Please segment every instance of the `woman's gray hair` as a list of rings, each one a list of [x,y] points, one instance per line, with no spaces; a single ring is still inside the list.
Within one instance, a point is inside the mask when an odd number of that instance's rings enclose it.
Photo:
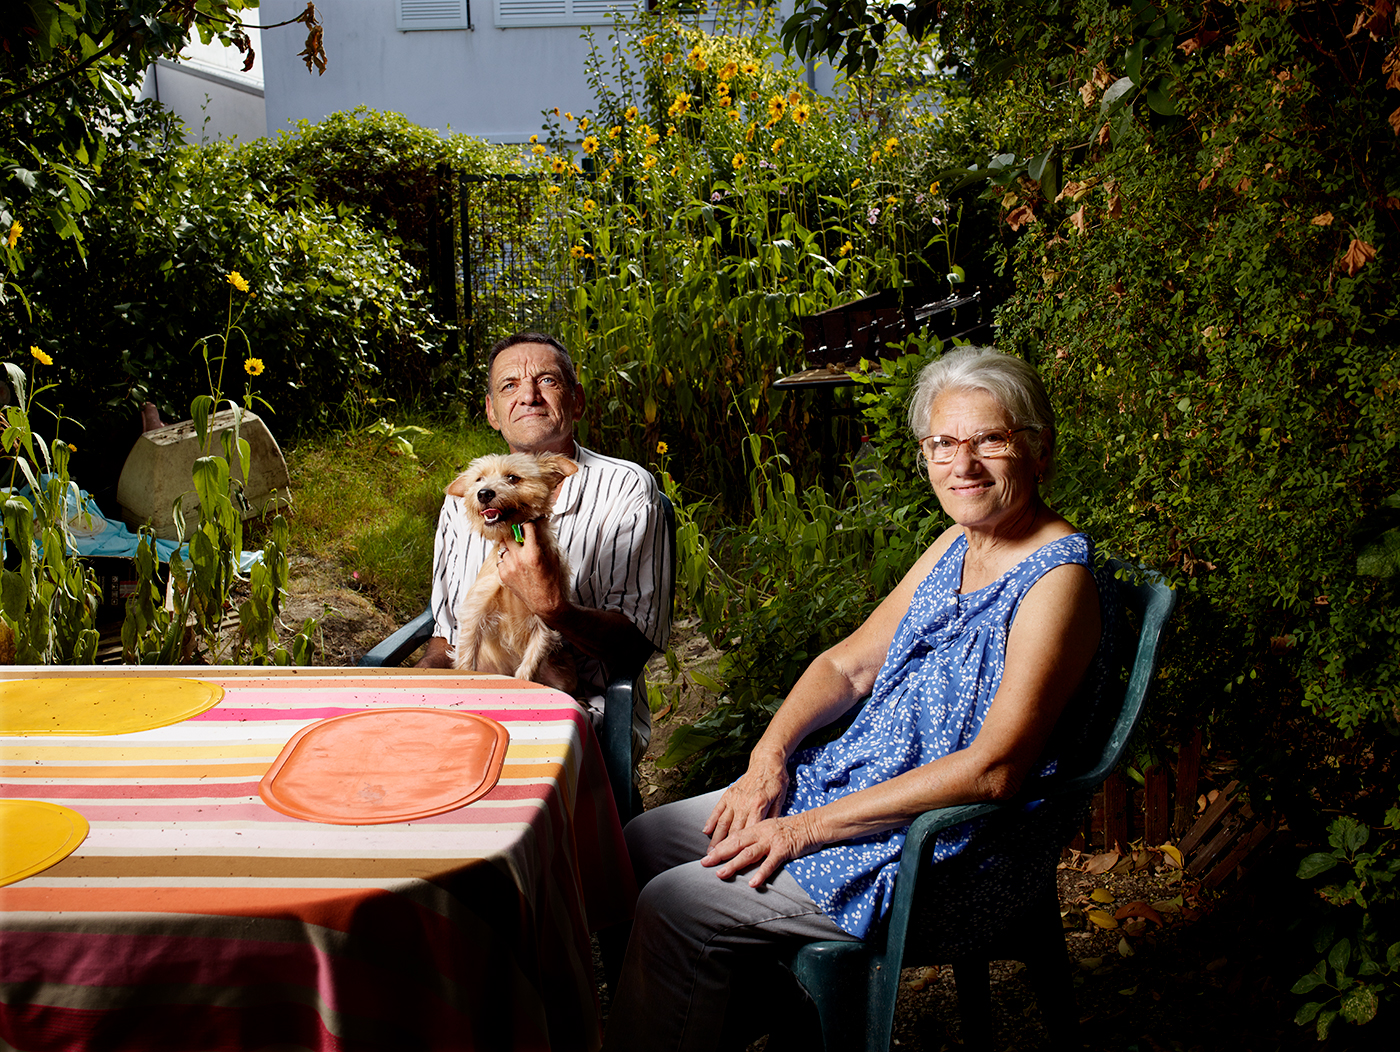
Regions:
[[[953,349],[921,370],[910,404],[908,422],[916,440],[925,437],[934,403],[944,393],[950,391],[985,391],[1010,415],[1013,426],[1038,428],[1039,432],[1028,436],[1037,452],[1051,457],[1046,472],[1047,479],[1053,469],[1055,445],[1055,424],[1054,413],[1042,381],[1036,370],[1021,358],[988,347],[962,346]]]

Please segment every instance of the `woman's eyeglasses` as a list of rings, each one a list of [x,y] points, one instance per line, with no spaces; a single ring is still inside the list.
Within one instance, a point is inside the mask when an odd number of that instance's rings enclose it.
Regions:
[[[1033,427],[1021,427],[1012,429],[998,428],[983,429],[964,439],[946,435],[931,435],[919,440],[920,455],[926,460],[936,464],[952,463],[963,443],[968,444],[972,457],[989,459],[1004,456],[1010,451],[1011,436],[1024,431],[1038,432],[1042,429]]]

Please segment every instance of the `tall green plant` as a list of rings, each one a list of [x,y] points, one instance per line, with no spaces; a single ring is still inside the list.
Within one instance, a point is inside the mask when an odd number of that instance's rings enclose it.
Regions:
[[[5,494],[0,548],[5,564],[0,573],[0,654],[21,664],[85,664],[93,662],[98,644],[95,616],[101,593],[94,575],[76,555],[69,519],[84,514],[68,474],[70,447],[56,435],[64,417],[37,402],[37,396],[56,387],[53,383],[34,385],[38,366],[52,367],[53,357],[35,345],[30,348],[33,370],[28,377],[18,365],[7,362],[4,367],[15,402],[3,408],[4,427],[0,429],[0,468],[5,474]],[[33,416],[41,409],[51,414],[56,436],[48,443],[34,431]],[[27,483],[28,498],[21,493],[21,483]]]
[[[288,650],[277,643],[282,599],[288,583],[287,526],[281,514],[275,517],[269,541],[245,580],[242,573],[244,489],[251,469],[250,443],[239,434],[243,417],[260,398],[253,393],[252,378],[263,373],[263,361],[252,356],[248,337],[240,325],[253,289],[237,271],[227,274],[228,306],[224,330],[197,340],[211,392],[195,397],[190,408],[202,456],[193,463],[193,485],[199,504],[199,522],[191,528],[183,507],[184,495],[176,499],[174,511],[179,535],[187,550],[171,554],[169,600],[159,603],[159,578],[148,535],[140,543],[136,596],[129,602],[122,632],[125,660],[136,663],[168,663],[200,652],[210,663],[309,664],[314,620],[308,619]],[[224,398],[225,370],[235,336],[242,343],[242,366],[248,377],[242,402]],[[238,630],[231,644],[224,639],[223,623],[236,584],[246,581],[249,595],[238,608]],[[225,405],[232,421],[217,432],[223,455],[214,448],[213,417]],[[231,463],[238,463],[241,479],[231,473]]]
[[[886,106],[886,123],[870,120],[872,94],[817,97],[798,68],[781,59],[768,17],[737,6],[714,34],[676,16],[619,15],[605,44],[594,43],[589,65],[594,104],[584,113],[548,111],[544,138],[530,147],[536,164],[566,209],[561,239],[572,278],[562,335],[576,352],[592,403],[584,428],[603,432],[610,447],[639,459],[664,439],[686,487],[727,499],[741,480],[743,430],[733,412],[738,405],[759,431],[782,430],[789,442],[799,436],[806,405],[771,386],[777,377],[802,368],[799,320],[874,290],[925,286],[909,295],[929,298],[947,291],[950,211],[924,176],[914,145],[928,103],[907,95]],[[932,271],[920,261],[926,252],[938,262]]]

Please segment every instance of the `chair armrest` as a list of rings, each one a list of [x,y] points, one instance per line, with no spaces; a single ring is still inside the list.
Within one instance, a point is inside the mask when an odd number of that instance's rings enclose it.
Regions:
[[[359,662],[362,667],[398,666],[404,659],[432,636],[434,622],[430,608],[420,614],[365,654]]]

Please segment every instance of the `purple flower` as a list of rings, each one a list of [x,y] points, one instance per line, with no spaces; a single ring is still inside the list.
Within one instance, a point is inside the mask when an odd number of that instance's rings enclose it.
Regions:
[[[880,214],[880,209],[872,205],[869,209],[867,217],[867,221],[869,225],[874,226],[878,221]]]
[[[717,203],[723,200],[724,194],[717,190],[711,193],[710,199],[712,203]]]

